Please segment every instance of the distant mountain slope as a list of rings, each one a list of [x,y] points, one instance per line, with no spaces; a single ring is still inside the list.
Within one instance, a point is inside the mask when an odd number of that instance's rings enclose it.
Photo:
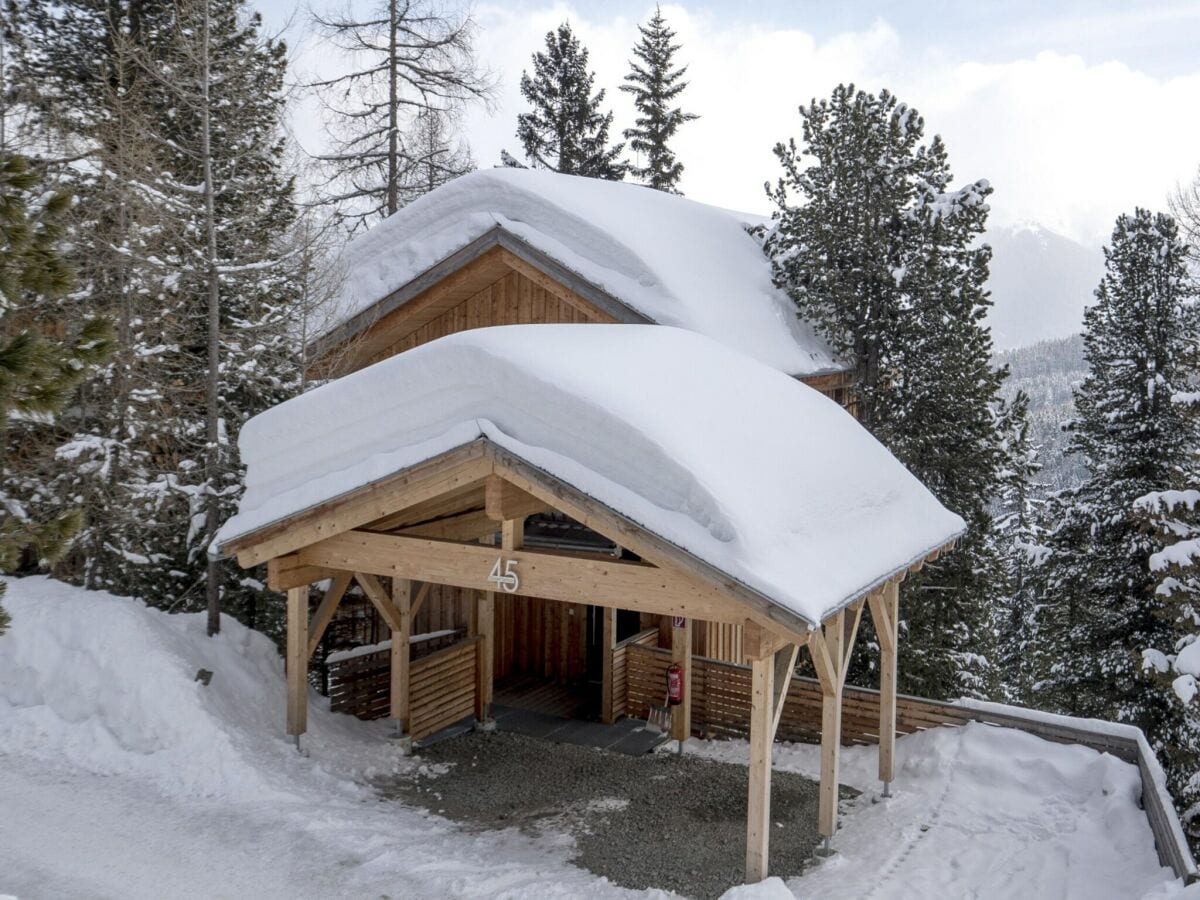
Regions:
[[[1073,389],[1083,380],[1089,370],[1083,356],[1082,337],[1077,334],[1064,339],[1045,341],[1029,346],[996,354],[994,360],[997,365],[1008,364],[1011,374],[1004,387],[1004,395],[1009,399],[1020,389],[1030,396],[1030,416],[1033,441],[1040,449],[1040,457],[1043,467],[1036,480],[1044,486],[1043,493],[1078,485],[1086,473],[1076,462],[1062,456],[1068,439],[1060,426],[1074,415]]]
[[[1103,273],[1103,255],[1099,247],[1090,248],[1038,226],[990,228],[985,238],[994,249],[989,286],[994,304],[988,318],[996,350],[1006,350],[1077,333],[1082,329],[1082,311],[1092,300],[1094,291]]]

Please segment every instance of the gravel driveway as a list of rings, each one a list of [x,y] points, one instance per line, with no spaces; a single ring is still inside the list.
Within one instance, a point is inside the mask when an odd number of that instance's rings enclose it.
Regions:
[[[420,806],[471,828],[568,831],[577,842],[576,864],[619,885],[640,889],[655,887],[696,898],[714,898],[743,880],[748,769],[742,766],[662,752],[632,757],[589,747],[557,744],[512,733],[470,733],[422,750],[419,757],[443,774],[393,778],[377,786],[385,796]],[[800,873],[817,845],[817,783],[800,776],[776,771],[772,778],[772,873],[786,877]]]

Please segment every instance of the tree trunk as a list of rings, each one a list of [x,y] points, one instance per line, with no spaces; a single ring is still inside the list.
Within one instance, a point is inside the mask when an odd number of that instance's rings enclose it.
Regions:
[[[208,551],[206,573],[207,617],[207,632],[211,637],[220,631],[220,562],[210,550],[218,525],[217,483],[221,460],[219,417],[220,302],[215,219],[215,192],[213,179],[211,145],[210,67],[210,9],[208,0],[204,0],[202,27],[202,104],[201,151],[203,166],[208,294],[207,317],[207,388],[205,477],[205,544]]]
[[[398,23],[397,0],[389,0],[389,112],[387,203],[387,212],[389,216],[395,213],[398,209],[398,109],[397,37]]]

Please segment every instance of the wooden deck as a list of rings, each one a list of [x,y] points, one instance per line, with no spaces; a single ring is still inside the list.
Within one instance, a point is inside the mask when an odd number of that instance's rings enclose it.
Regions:
[[[588,687],[584,682],[570,682],[562,683],[554,679],[547,679],[525,674],[520,674],[504,678],[496,682],[494,692],[494,703],[501,705],[566,719],[583,719],[589,716]]]

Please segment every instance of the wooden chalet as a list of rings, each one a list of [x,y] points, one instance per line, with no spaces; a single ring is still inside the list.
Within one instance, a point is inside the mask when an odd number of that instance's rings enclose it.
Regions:
[[[642,713],[671,660],[683,669],[683,700],[672,722],[674,738],[714,731],[692,721],[696,703],[718,719],[715,674],[696,684],[706,665],[744,671],[740,708],[751,745],[746,881],[767,876],[772,750],[800,652],[807,652],[817,675],[814,724],[822,746],[819,830],[828,840],[836,831],[842,700],[850,655],[864,610],[869,610],[880,642],[879,778],[893,780],[899,581],[953,542],[962,527],[846,413],[797,380],[844,404],[850,382],[771,286],[769,269],[743,221],[728,213],[638,187],[508,170],[473,174],[434,192],[374,230],[353,248],[343,313],[313,345],[309,372],[330,382],[253,420],[241,437],[249,484],[240,512],[219,535],[220,548],[246,568],[266,564],[271,588],[287,592],[288,734],[305,732],[309,660],[354,584],[389,629],[386,712],[403,735],[416,740],[468,716],[486,724],[497,683],[519,675],[561,683],[598,681],[599,719]],[[688,245],[680,259],[654,266],[652,248],[622,242],[621,222],[637,235],[669,232]],[[414,659],[413,635],[452,633],[450,645]],[[717,305],[749,307],[760,332],[733,324]],[[691,307],[678,296],[688,284],[716,284],[717,291]],[[754,287],[745,297],[728,293],[729,268]],[[774,527],[794,497],[797,524]],[[760,488],[734,491],[742,467]],[[477,329],[566,322],[578,327]],[[659,480],[635,477],[665,466]],[[861,541],[867,551],[839,552]]]

